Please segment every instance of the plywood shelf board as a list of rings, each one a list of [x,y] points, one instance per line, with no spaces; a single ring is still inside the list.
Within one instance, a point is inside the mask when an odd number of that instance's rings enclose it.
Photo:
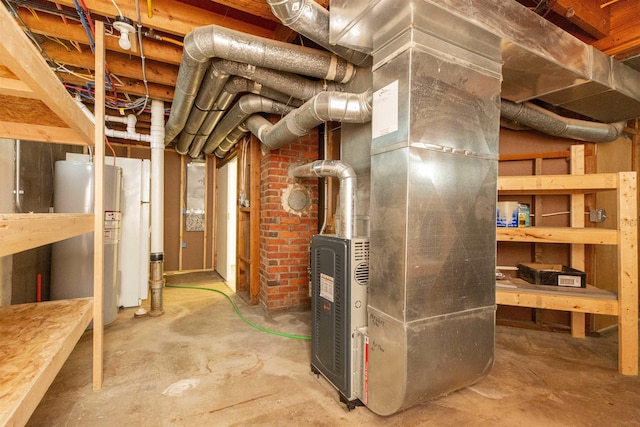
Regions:
[[[604,173],[602,174],[573,175],[550,175],[528,176],[504,176],[498,177],[498,191],[502,194],[570,194],[589,193],[606,190],[616,190],[618,187],[618,174],[614,173]]]
[[[533,227],[507,228],[499,227],[496,231],[498,241],[513,242],[555,243],[578,243],[604,245],[618,245],[618,234],[617,230],[610,229],[588,228],[556,227]]]
[[[570,295],[559,293],[547,293],[536,290],[508,289],[498,288],[496,291],[496,303],[498,304],[536,308],[576,312],[601,314],[610,315],[617,315],[619,310],[619,305],[616,299],[588,296]]]
[[[28,420],[91,320],[93,307],[93,298],[43,302],[0,307],[0,383],[0,425],[24,425]]]
[[[69,213],[49,214],[0,214],[0,256],[8,255],[41,246],[93,231],[94,227],[94,214],[73,214]]]

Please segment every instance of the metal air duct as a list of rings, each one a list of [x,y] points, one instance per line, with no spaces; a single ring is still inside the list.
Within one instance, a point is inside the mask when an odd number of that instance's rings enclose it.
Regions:
[[[356,236],[356,222],[355,224],[356,200],[355,193],[357,185],[357,177],[355,172],[351,166],[339,160],[319,160],[314,162],[302,165],[291,166],[289,170],[289,176],[298,178],[319,177],[337,177],[340,183],[339,196],[339,207],[337,227],[337,235],[346,239],[350,239]]]
[[[501,105],[501,115],[506,118],[533,129],[555,136],[591,142],[610,142],[619,138],[627,122],[621,122],[609,124],[573,119],[560,116],[535,104],[528,102],[517,104],[507,100],[502,100]]]
[[[501,0],[445,0],[375,0],[358,2],[351,0],[331,0],[330,42],[365,52],[376,50],[387,44],[389,32],[399,33],[410,27],[455,45],[476,48],[490,47],[487,34],[499,38],[500,44],[491,46],[492,54],[500,55],[503,63],[502,72],[501,98],[518,103],[538,99],[602,122],[611,123],[640,116],[640,89],[638,72],[579,40],[515,1]],[[377,61],[386,61],[393,52],[378,51]],[[419,14],[414,11],[429,9],[427,13]],[[469,34],[475,36],[467,40]]]
[[[217,125],[214,131],[208,139],[203,149],[206,154],[212,153],[230,132],[243,122],[244,120],[252,114],[260,112],[283,115],[291,112],[294,108],[267,98],[251,94],[242,97]]]
[[[244,125],[240,125],[230,132],[216,149],[214,153],[217,157],[223,159],[226,155],[237,142],[249,131]]]
[[[274,15],[285,25],[300,34],[304,36],[330,51],[352,63],[363,67],[371,65],[371,58],[368,54],[344,47],[331,44],[329,40],[329,32],[330,16],[329,12],[313,0],[266,0]]]
[[[278,122],[274,125],[261,116],[253,115],[247,119],[246,124],[252,133],[257,136],[268,149],[276,149],[300,136],[306,135],[312,129],[326,121],[358,123],[365,123],[371,120],[372,106],[372,99],[371,90],[359,94],[339,92],[321,92]]]
[[[301,105],[300,101],[270,88],[263,86],[258,83],[242,77],[234,76],[229,79],[205,119],[202,123],[198,132],[189,151],[189,155],[194,158],[198,157],[211,134],[220,121],[238,93],[244,92],[248,92],[268,98],[272,99],[281,103],[297,107]]]
[[[219,95],[226,83],[230,75],[221,71],[216,67],[217,63],[212,61],[206,77],[202,83],[188,117],[183,128],[176,146],[176,151],[180,154],[186,154],[202,124],[210,113]]]
[[[183,55],[176,83],[171,115],[166,125],[165,144],[171,143],[184,127],[211,58],[223,58],[262,67],[320,78],[344,83],[349,81],[355,76],[355,67],[343,59],[324,51],[297,46],[282,42],[265,39],[214,25],[194,29],[185,37]]]
[[[333,82],[312,81],[291,73],[282,72],[228,60],[214,59],[211,63],[207,75],[202,83],[193,106],[177,143],[176,150],[179,154],[186,154],[188,150],[191,157],[196,157],[200,154],[203,145],[235,95],[241,92],[250,92],[272,98],[281,102],[286,102],[278,91],[285,93],[295,98],[306,100],[322,90],[338,90],[340,86]],[[189,149],[195,137],[197,142]],[[247,80],[251,80],[253,84],[248,84]],[[229,76],[237,76],[229,80]]]

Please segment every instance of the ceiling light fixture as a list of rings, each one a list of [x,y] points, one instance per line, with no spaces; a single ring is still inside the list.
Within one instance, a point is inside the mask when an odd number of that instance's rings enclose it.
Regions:
[[[113,26],[116,30],[120,31],[119,45],[122,49],[127,50],[131,49],[131,42],[129,38],[129,34],[134,34],[135,30],[132,20],[126,17],[122,16],[116,16],[114,21]]]

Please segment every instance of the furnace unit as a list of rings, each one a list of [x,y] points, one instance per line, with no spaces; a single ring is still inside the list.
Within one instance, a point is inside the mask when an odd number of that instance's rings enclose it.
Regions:
[[[369,272],[369,241],[365,238],[356,238],[348,239],[331,235],[314,235],[312,241],[312,305],[313,309],[312,322],[312,355],[311,368],[314,373],[323,375],[338,390],[341,400],[351,409],[364,402],[363,384],[364,342],[363,329],[367,323],[367,292]]]

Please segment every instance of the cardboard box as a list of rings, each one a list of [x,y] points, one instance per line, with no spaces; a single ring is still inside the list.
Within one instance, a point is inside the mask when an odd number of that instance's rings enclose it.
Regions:
[[[576,287],[586,288],[586,273],[576,269],[559,264],[525,263],[518,264],[518,277],[530,283],[538,285],[548,285],[568,287]]]

